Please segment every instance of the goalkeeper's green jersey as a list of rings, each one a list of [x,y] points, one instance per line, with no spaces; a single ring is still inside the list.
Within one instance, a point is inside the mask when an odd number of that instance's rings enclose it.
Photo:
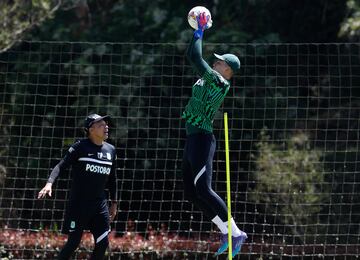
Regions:
[[[205,71],[202,78],[195,83],[192,88],[192,96],[189,101],[182,116],[186,121],[190,125],[205,131],[208,132],[213,132],[213,120],[217,112],[230,88],[230,83],[216,71],[210,68]]]

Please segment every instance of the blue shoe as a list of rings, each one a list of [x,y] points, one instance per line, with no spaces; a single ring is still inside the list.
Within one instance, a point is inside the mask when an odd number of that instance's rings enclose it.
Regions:
[[[215,252],[215,256],[217,256],[221,254],[228,249],[228,234],[222,234],[220,238],[220,246],[216,253]]]
[[[242,245],[247,238],[247,234],[245,232],[241,231],[241,235],[237,237],[232,237],[232,257],[233,257],[240,252]]]

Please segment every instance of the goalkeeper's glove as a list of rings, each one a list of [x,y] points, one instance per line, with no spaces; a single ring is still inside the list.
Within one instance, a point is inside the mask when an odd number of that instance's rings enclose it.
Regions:
[[[198,26],[198,28],[194,33],[195,38],[199,38],[202,39],[204,30],[208,28],[208,22],[210,18],[210,16],[206,15],[204,11],[203,13],[201,13],[196,17]]]

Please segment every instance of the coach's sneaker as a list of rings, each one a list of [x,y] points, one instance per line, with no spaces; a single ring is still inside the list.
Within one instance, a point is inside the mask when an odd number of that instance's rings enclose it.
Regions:
[[[228,246],[228,234],[222,234],[220,238],[220,246],[215,255],[216,256],[220,255],[221,254],[226,250],[227,250]]]
[[[245,232],[241,231],[241,235],[236,237],[232,237],[232,257],[233,257],[240,252],[242,245],[247,238],[247,234]]]

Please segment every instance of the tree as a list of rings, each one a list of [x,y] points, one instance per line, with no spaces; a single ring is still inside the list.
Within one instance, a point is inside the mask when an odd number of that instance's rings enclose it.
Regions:
[[[348,0],[347,3],[347,9],[348,13],[347,16],[343,22],[342,22],[339,34],[340,37],[347,37],[347,38],[355,40],[359,38],[360,34],[360,7],[358,1],[352,0]]]
[[[304,239],[301,234],[311,234],[311,224],[316,224],[316,215],[321,211],[321,206],[327,199],[325,195],[323,165],[321,161],[321,152],[311,149],[307,135],[303,133],[298,133],[282,143],[271,143],[270,138],[263,129],[260,135],[260,140],[258,143],[258,155],[256,158],[255,187],[252,193],[251,199],[257,203],[263,204],[264,217],[267,219],[266,223],[273,223],[273,233],[286,233],[293,234],[302,244]],[[278,225],[279,223],[282,230],[276,230]],[[290,230],[284,231],[284,226]]]
[[[54,17],[56,12],[61,8],[68,9],[74,5],[77,6],[84,6],[84,1],[80,0],[29,0],[5,0],[0,2],[0,23],[1,27],[0,34],[0,52],[3,52],[11,48],[15,43],[20,41],[25,37],[26,33],[45,22],[45,21]]]

